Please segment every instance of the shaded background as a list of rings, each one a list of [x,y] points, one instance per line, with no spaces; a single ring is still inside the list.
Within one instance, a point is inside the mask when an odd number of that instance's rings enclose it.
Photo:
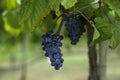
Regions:
[[[48,23],[40,26],[42,27],[34,29],[28,26],[31,25],[28,23],[25,25],[20,26],[18,23],[19,23],[19,14],[18,12],[19,8],[17,9],[14,8],[19,7],[21,1],[17,0],[17,3],[16,0],[9,1],[11,0],[1,0],[0,3],[0,80],[59,80],[87,80],[89,71],[88,64],[88,58],[87,51],[88,53],[87,46],[87,42],[86,33],[83,34],[79,42],[76,46],[72,46],[70,43],[70,39],[66,38],[62,41],[63,43],[62,51],[64,59],[65,60],[63,66],[60,70],[53,70],[55,69],[51,67],[48,59],[44,56],[44,52],[42,50],[41,41],[41,37],[49,28],[43,26],[49,25],[51,17],[49,20],[45,20],[49,22]],[[119,46],[116,50],[112,50],[108,49],[107,56],[107,80],[120,80],[120,48]],[[66,37],[66,33],[63,27],[63,29],[61,33],[62,34]],[[47,16],[50,17],[50,15]]]

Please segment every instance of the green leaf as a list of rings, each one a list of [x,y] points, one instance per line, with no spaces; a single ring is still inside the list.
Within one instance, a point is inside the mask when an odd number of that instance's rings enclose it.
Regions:
[[[60,0],[49,0],[49,3],[51,10],[58,11],[59,10]]]
[[[44,19],[44,21],[43,19],[40,25],[41,26],[40,29],[45,32],[46,32],[51,29],[54,29],[56,22],[55,21],[57,20],[53,20],[51,15],[47,15]]]
[[[99,8],[98,7],[95,11],[95,15],[100,17],[101,16],[105,15],[109,13],[111,9],[109,9],[109,6],[105,4],[103,5]]]
[[[9,1],[11,0],[6,0],[7,5],[7,9],[10,10],[11,10],[17,7],[17,2],[18,1],[14,0]]]
[[[68,9],[74,6],[75,4],[76,2],[77,4],[77,0],[62,0],[61,3],[65,8],[66,9]]]
[[[18,20],[19,22],[18,17],[18,15],[14,12],[5,12],[7,13],[3,15],[4,27],[4,29],[12,35],[14,36],[18,36],[21,32],[21,31],[22,27],[21,29],[20,25],[18,25]]]
[[[95,25],[95,26],[98,31],[100,35],[99,37],[92,42],[92,44],[98,43],[105,40],[110,39],[112,36],[112,26],[103,18],[99,17],[95,19],[96,24]]]
[[[92,6],[92,3],[96,0],[78,0],[78,3],[75,5],[80,8],[78,9],[84,9],[90,7],[88,6]]]
[[[113,0],[115,1],[111,0],[105,0],[105,3],[108,4],[111,9],[115,10],[115,11],[120,17],[120,0]]]
[[[30,21],[32,26],[35,26],[39,24],[44,17],[48,15],[50,11],[49,2],[48,0],[23,0],[22,3],[21,8],[21,12],[20,12],[22,16],[21,22],[24,22],[25,24],[25,21]]]
[[[17,28],[17,29],[21,27],[18,23],[19,23],[19,18],[20,16],[17,11],[13,10],[15,11],[7,11],[5,12],[7,13],[2,16],[7,19],[8,23],[12,26],[10,27],[16,28]]]
[[[115,49],[120,43],[120,21],[116,21],[113,28],[113,35],[110,41],[110,46],[109,47],[113,49]]]
[[[6,7],[6,0],[0,0],[0,7],[1,9],[5,9]]]
[[[92,7],[93,3],[94,0],[79,0],[77,4],[75,6],[77,10],[78,11],[82,13],[88,18],[90,18],[92,16],[95,9],[95,8]]]

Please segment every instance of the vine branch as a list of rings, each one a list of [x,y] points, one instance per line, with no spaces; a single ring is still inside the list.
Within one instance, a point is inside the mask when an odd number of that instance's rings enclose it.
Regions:
[[[62,19],[58,29],[56,33],[54,34],[56,35],[60,35],[60,33],[62,26],[64,22],[64,19]]]

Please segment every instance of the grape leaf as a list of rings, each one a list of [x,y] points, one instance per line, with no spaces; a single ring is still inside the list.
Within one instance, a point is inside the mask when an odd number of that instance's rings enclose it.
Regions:
[[[38,25],[43,18],[49,14],[50,10],[49,4],[48,0],[36,0],[38,1],[34,0],[23,0],[22,3],[21,7],[21,11],[20,12],[22,16],[21,21],[21,22],[30,21],[31,21],[31,25],[33,26]]]
[[[12,1],[6,0],[7,6],[7,10],[11,10],[15,8],[16,8],[17,4],[17,1],[15,0],[10,0]]]
[[[47,32],[49,30],[53,29],[53,27],[55,27],[55,23],[56,25],[55,20],[53,20],[51,15],[46,15],[48,16],[44,18],[44,21],[43,19],[40,25],[41,26],[40,29],[45,32]],[[54,29],[55,29],[56,28],[54,28]]]
[[[18,11],[14,10],[12,11],[5,11],[5,12],[2,16],[3,21],[4,23],[4,27],[5,31],[7,31],[10,35],[14,36],[18,36],[21,32],[22,31],[22,27],[18,24],[19,22],[19,18],[20,14],[19,16]]]
[[[22,29],[15,28],[10,25],[9,21],[7,16],[3,16],[4,26],[5,30],[10,33],[10,34],[14,36],[18,36],[20,34],[21,30]]]
[[[82,13],[88,18],[90,18],[92,16],[95,9],[95,8],[92,7],[93,3],[94,0],[79,0],[77,4],[75,6],[78,11]]]
[[[100,16],[108,14],[111,9],[110,9],[108,5],[105,4],[103,5],[99,8],[96,9],[95,14],[95,15],[100,17]]]
[[[61,3],[65,8],[66,9],[68,9],[74,6],[75,4],[76,2],[77,4],[77,0],[62,0]]]
[[[49,4],[51,9],[55,11],[58,11],[59,10],[60,0],[49,0]]]
[[[120,17],[120,0],[113,0],[115,1],[111,0],[105,0],[105,3],[108,4],[111,9],[115,10],[115,11]]]
[[[111,49],[115,49],[120,43],[120,21],[116,21],[113,28],[113,35],[110,41],[110,46],[109,46]]]
[[[12,26],[10,27],[16,28],[17,28],[17,29],[21,27],[18,23],[19,23],[19,18],[20,16],[17,11],[13,10],[15,11],[11,11],[5,12],[7,13],[2,16],[5,17],[10,25]]]
[[[103,18],[99,17],[95,19],[96,24],[95,25],[95,26],[98,31],[100,35],[97,39],[94,40],[91,44],[99,43],[100,42],[111,38],[113,33],[112,32],[112,26]]]

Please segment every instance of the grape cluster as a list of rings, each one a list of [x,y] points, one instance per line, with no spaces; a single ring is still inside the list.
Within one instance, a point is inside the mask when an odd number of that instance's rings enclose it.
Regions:
[[[71,14],[65,24],[66,28],[66,29],[68,32],[68,37],[69,37],[71,41],[72,42],[70,43],[75,45],[79,40],[79,39],[83,32],[85,32],[85,30],[84,26],[86,23],[86,19],[82,16],[78,14],[72,14],[72,16]]]
[[[42,41],[43,49],[46,53],[45,54],[46,57],[49,57],[51,64],[52,67],[53,65],[55,69],[57,70],[61,69],[59,68],[62,67],[62,64],[64,60],[63,60],[60,48],[62,45],[61,40],[64,38],[61,36],[52,35],[53,33],[53,31],[49,31],[47,32],[46,33],[46,34],[42,36]]]

